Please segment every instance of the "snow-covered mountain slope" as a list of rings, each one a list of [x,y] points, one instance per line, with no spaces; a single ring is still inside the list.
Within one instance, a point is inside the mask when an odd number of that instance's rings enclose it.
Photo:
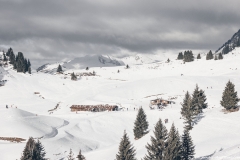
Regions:
[[[37,71],[41,71],[45,72],[52,73],[56,72],[56,70],[59,64],[62,65],[63,70],[74,69],[84,69],[87,67],[91,67],[89,68],[96,67],[104,67],[121,66],[125,64],[120,60],[109,56],[97,55],[87,55],[82,57],[72,59],[72,60],[66,62],[62,62],[53,64],[46,64],[38,68]]]
[[[17,73],[8,68],[4,68],[8,73],[3,75],[3,79],[8,80],[5,86],[0,87],[0,129],[1,127],[0,137],[8,137],[13,136],[28,139],[30,135],[35,138],[42,137],[41,141],[45,147],[47,154],[46,156],[52,160],[57,160],[66,157],[71,147],[75,155],[81,150],[88,160],[113,160],[118,150],[118,145],[125,129],[137,153],[136,155],[138,159],[143,158],[146,153],[145,145],[150,141],[150,136],[153,135],[152,129],[160,117],[163,120],[168,118],[169,123],[166,124],[168,131],[173,122],[182,135],[184,125],[180,115],[181,103],[186,92],[187,91],[193,92],[197,83],[201,89],[205,90],[209,107],[204,110],[203,118],[194,127],[190,133],[193,139],[195,146],[196,153],[195,157],[198,158],[211,155],[213,159],[222,159],[228,157],[232,158],[239,155],[238,147],[240,144],[240,127],[238,123],[240,120],[240,112],[224,114],[220,105],[221,96],[227,81],[231,80],[239,94],[240,86],[239,76],[240,72],[239,64],[240,58],[240,48],[236,48],[231,54],[225,55],[223,60],[206,60],[206,56],[192,62],[183,64],[182,61],[172,60],[169,64],[164,61],[139,65],[131,65],[129,69],[125,69],[125,66],[103,67],[90,68],[89,72],[95,70],[98,76],[83,77],[76,81],[71,81],[69,76],[58,74],[55,75],[38,72],[31,75],[21,73]],[[125,108],[124,110],[113,112],[101,112],[97,113],[89,112],[71,112],[69,107],[74,104],[116,104]],[[139,140],[134,140],[133,133],[133,127],[137,112],[134,108],[138,108],[142,106],[146,113],[150,132]],[[1,160],[19,159],[26,143],[13,143],[0,141]],[[167,99],[173,97],[178,97],[174,100],[177,104],[172,104],[162,110],[150,110],[149,105],[150,100],[157,98]],[[47,111],[55,108],[59,102],[59,107],[51,113]],[[77,72],[79,69],[70,69]],[[33,94],[38,91],[41,94]],[[5,105],[9,105],[7,110]],[[120,73],[116,72],[120,69]]]
[[[226,54],[233,50],[235,47],[240,47],[240,30],[239,28],[238,32],[237,32],[226,42],[220,47],[216,50],[216,52],[220,52],[224,54]]]

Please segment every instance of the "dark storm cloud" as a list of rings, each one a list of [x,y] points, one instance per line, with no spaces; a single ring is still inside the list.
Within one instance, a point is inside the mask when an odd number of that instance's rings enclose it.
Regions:
[[[137,0],[123,0],[119,1],[107,0],[90,0],[86,1],[80,0],[59,0],[55,1],[51,0],[0,0],[0,43],[2,48],[6,48],[12,46],[15,51],[23,51],[27,57],[45,62],[75,57],[84,54],[119,54],[123,50],[136,53],[152,53],[162,49],[216,49],[220,46],[236,32],[240,27],[240,12],[238,7],[240,3],[238,0],[221,1],[217,0],[203,0],[199,1],[189,0],[153,0],[149,1]]]

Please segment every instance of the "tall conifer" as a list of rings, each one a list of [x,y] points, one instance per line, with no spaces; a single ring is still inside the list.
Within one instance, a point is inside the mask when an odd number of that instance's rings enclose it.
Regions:
[[[30,137],[27,142],[22,155],[21,160],[32,160],[33,158],[33,151],[35,146],[35,142],[33,138],[31,137]]]
[[[147,118],[145,113],[143,109],[142,110],[142,106],[138,111],[138,113],[134,124],[134,128],[133,130],[135,139],[138,139],[145,135],[147,133],[148,125]]]
[[[147,144],[146,149],[147,147],[147,153],[148,153],[144,159],[145,160],[162,160],[164,155],[164,152],[166,147],[167,133],[168,135],[166,127],[164,126],[160,118],[159,120],[155,126],[153,133],[154,133],[154,138],[152,135],[151,138],[151,144]]]
[[[166,148],[164,154],[164,160],[181,160],[181,145],[180,138],[179,134],[174,125],[173,123],[172,126],[168,135],[167,143],[166,144]]]
[[[222,97],[222,101],[219,103],[227,110],[233,109],[237,108],[237,105],[239,101],[239,99],[237,95],[237,92],[235,90],[235,86],[232,82],[228,81],[228,83],[227,83],[224,91]]]
[[[188,130],[187,131],[185,128],[184,133],[182,136],[182,145],[181,156],[181,160],[190,160],[194,159],[195,151],[195,145],[194,147],[193,142]]]
[[[136,152],[130,141],[128,136],[127,135],[125,131],[124,130],[124,134],[121,140],[119,147],[119,151],[117,155],[116,156],[116,160],[136,160],[135,155],[136,155],[135,151]]]

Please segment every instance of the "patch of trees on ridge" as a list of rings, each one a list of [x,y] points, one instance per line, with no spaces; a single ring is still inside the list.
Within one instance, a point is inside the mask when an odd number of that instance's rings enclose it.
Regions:
[[[191,50],[187,51],[184,51],[184,55],[181,51],[178,55],[177,60],[183,60],[185,62],[190,62],[194,61],[194,56]],[[207,53],[206,58],[206,60],[212,60],[210,59],[219,60],[223,59],[223,57],[222,53],[216,54],[215,53],[215,57],[213,54],[211,50]],[[197,56],[197,59],[201,59],[201,57],[200,52]]]
[[[27,60],[24,56],[22,52],[18,52],[18,53],[15,57],[15,55],[12,48],[9,48],[5,56],[5,53],[3,53],[4,59],[4,61],[9,61],[9,63],[13,65],[13,69],[17,71],[17,72],[21,72],[26,73],[27,71],[30,75],[31,73],[31,64],[29,59]]]

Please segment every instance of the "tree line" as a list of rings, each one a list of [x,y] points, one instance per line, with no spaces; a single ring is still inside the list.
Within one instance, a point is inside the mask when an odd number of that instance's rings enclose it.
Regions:
[[[29,72],[27,73],[31,74],[31,65],[30,60],[25,58],[22,52],[18,52],[18,53],[15,57],[15,55],[12,48],[9,48],[7,52],[5,53],[7,54],[3,53],[3,61],[9,61],[9,63],[13,65],[13,69],[17,71],[18,72],[22,72],[24,73]]]
[[[185,62],[190,62],[194,61],[194,56],[191,50],[187,50],[189,51],[184,51],[184,55],[181,51],[178,55],[177,58],[177,60],[183,60]],[[213,55],[212,51],[211,50],[207,53],[206,58],[206,60],[212,60],[210,59],[219,60],[223,59],[223,54],[221,53]],[[202,58],[200,52],[197,56],[197,59],[201,59]]]

